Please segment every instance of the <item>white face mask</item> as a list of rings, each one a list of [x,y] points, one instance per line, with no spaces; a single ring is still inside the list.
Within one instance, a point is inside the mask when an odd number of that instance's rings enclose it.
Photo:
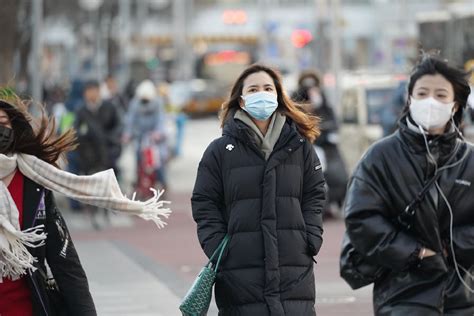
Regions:
[[[410,113],[412,118],[415,122],[426,130],[431,130],[431,129],[444,127],[446,125],[453,115],[453,109],[455,102],[447,103],[443,103],[437,100],[432,97],[421,99],[415,99],[411,97],[410,109]]]

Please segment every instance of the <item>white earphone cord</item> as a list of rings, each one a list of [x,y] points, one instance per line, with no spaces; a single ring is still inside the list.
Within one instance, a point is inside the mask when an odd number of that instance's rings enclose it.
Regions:
[[[449,202],[437,181],[435,181],[436,187],[442,197],[448,208],[450,215],[450,249],[454,264],[456,275],[463,285],[469,292],[474,293],[474,289],[469,286],[466,282],[462,276],[459,269],[461,268],[466,275],[474,281],[474,275],[470,273],[467,269],[458,264],[455,253],[454,248],[453,234],[454,218],[454,214],[451,206]],[[456,162],[438,169],[438,166],[436,161],[431,153],[424,131],[420,126],[418,126],[422,134],[429,157],[433,162],[435,166],[435,174],[441,171],[446,169],[451,168],[459,164],[468,156],[469,152],[468,148],[466,148],[466,152],[464,153],[463,157]],[[457,127],[452,119],[453,125],[462,140],[467,143],[462,134]],[[461,145],[456,145],[453,155],[456,155]]]
[[[453,229],[454,215],[451,206],[446,197],[444,193],[437,182],[435,182],[435,184],[443,199],[448,207],[450,214],[450,249],[453,260],[456,273],[458,278],[465,287],[469,292],[474,293],[474,289],[469,286],[466,282],[462,276],[459,269],[460,268],[464,271],[467,276],[473,280],[474,280],[474,275],[473,275],[466,269],[460,265],[458,264],[455,253],[454,248],[453,233]]]

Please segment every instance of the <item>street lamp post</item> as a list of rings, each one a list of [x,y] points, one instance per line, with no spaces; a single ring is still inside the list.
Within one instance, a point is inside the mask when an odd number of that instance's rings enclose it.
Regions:
[[[326,32],[328,21],[328,7],[327,0],[315,0],[315,15],[314,13],[315,21],[315,26],[316,30],[315,32],[314,49],[313,64],[317,69],[323,73],[327,71],[328,69],[327,65],[329,64],[325,47],[327,42]]]
[[[93,27],[92,29],[98,29],[94,33],[95,39],[94,52],[95,68],[96,80],[100,80],[101,75],[100,54],[99,49],[100,51],[100,46],[101,36],[99,18],[100,20],[99,9],[102,5],[104,0],[80,0],[79,3],[81,7],[85,10],[89,12],[90,16],[90,22]]]
[[[180,80],[185,80],[190,79],[190,70],[189,72],[190,65],[189,54],[187,51],[187,2],[189,1],[183,0],[174,0],[173,3],[173,28],[175,32],[173,42],[175,53],[174,69],[176,73],[175,77]]]
[[[267,57],[267,50],[269,41],[268,36],[267,28],[268,24],[268,11],[270,7],[269,2],[268,0],[259,0],[258,3],[258,7],[260,14],[261,21],[260,25],[259,44],[259,59],[264,62]]]
[[[130,26],[131,14],[131,0],[119,0],[119,16],[120,34],[119,38],[120,52],[120,70],[119,81],[121,86],[125,87],[128,82],[130,78],[129,55],[129,47],[131,30]]]
[[[332,0],[331,2],[332,6],[331,10],[332,14],[332,35],[331,48],[332,62],[332,66],[334,77],[335,86],[334,103],[336,112],[338,112],[340,108],[339,104],[341,97],[341,87],[340,83],[341,79],[340,72],[341,74],[341,48],[340,44],[341,36],[341,30],[340,26],[341,22],[340,7],[340,0]]]
[[[32,26],[33,24],[32,46],[30,62],[31,91],[33,99],[38,102],[42,102],[43,95],[42,90],[43,89],[41,65],[42,61],[42,37],[43,15],[43,0],[36,0],[32,2]]]

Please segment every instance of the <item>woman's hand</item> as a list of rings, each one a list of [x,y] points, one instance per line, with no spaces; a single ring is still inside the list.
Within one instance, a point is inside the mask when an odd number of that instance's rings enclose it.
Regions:
[[[428,248],[423,247],[420,251],[419,258],[421,260],[425,258],[430,257],[436,255],[436,253],[432,250]]]

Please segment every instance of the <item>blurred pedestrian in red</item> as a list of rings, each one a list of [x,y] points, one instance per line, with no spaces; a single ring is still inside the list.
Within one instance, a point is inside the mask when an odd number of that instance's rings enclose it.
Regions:
[[[159,96],[154,83],[149,80],[145,80],[137,86],[135,97],[132,100],[125,118],[125,124],[123,136],[124,144],[134,140],[137,144],[136,156],[137,168],[137,177],[136,184],[137,192],[144,196],[142,188],[144,183],[147,187],[150,181],[154,182],[162,188],[166,190],[168,182],[167,179],[167,163],[169,158],[168,137],[168,133],[166,127],[166,115],[163,101]],[[147,153],[152,153],[154,157],[152,166],[147,166],[147,162],[142,159]]]

